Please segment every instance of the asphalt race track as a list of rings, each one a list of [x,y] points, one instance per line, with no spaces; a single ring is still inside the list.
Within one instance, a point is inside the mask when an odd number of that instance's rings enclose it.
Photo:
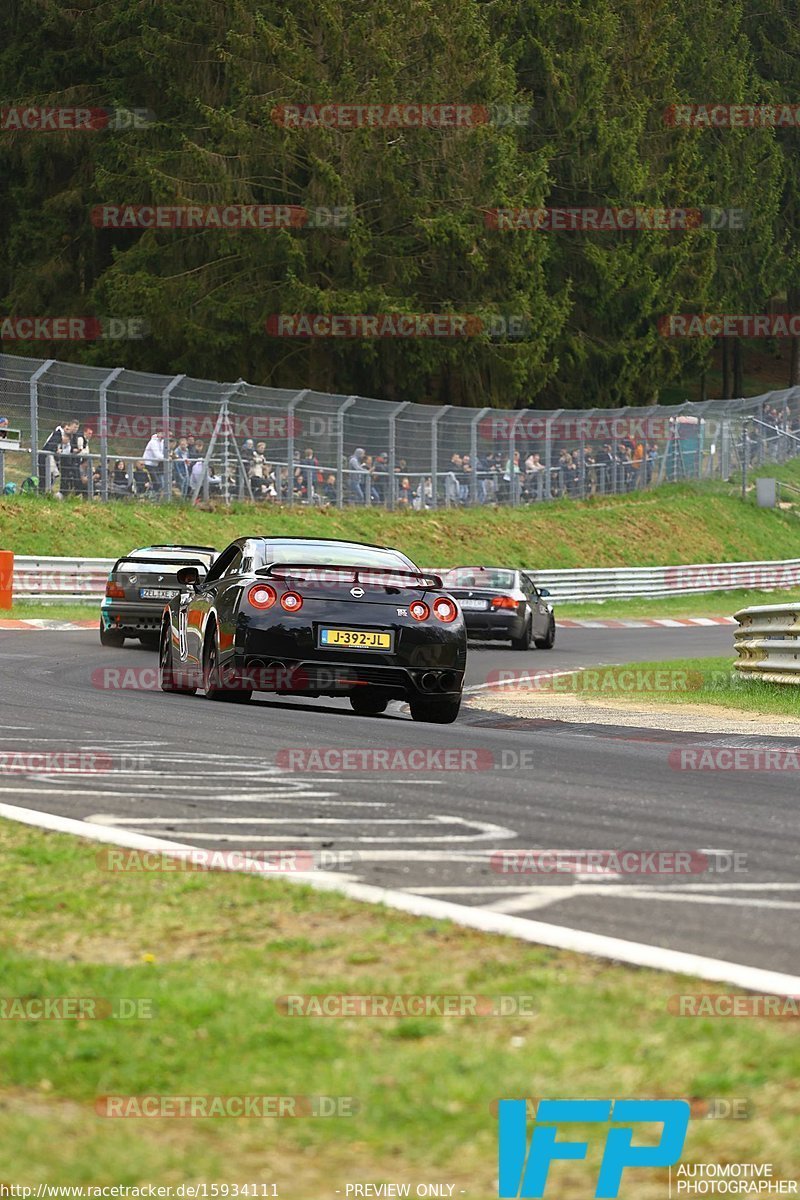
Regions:
[[[0,801],[209,848],[331,850],[353,856],[346,874],[359,881],[795,975],[800,883],[800,829],[797,773],[677,771],[669,765],[669,751],[680,745],[790,746],[787,739],[738,737],[508,719],[466,708],[454,726],[414,724],[396,704],[383,717],[358,718],[343,701],[259,698],[240,706],[127,688],[111,690],[100,686],[104,667],[147,668],[152,680],[157,656],[131,643],[122,650],[101,649],[96,632],[0,632],[4,750],[96,750],[112,756],[113,768],[94,774],[0,775]],[[563,629],[553,652],[516,653],[504,648],[470,648],[468,685],[479,685],[496,669],[542,670],[731,652],[732,636],[726,626],[605,630]],[[498,874],[491,855],[514,848],[691,850],[709,852],[712,865],[733,851],[746,855],[746,870],[675,877]],[[308,773],[288,768],[279,751],[332,747],[355,750],[444,749],[482,752],[491,769],[389,773],[371,769]]]

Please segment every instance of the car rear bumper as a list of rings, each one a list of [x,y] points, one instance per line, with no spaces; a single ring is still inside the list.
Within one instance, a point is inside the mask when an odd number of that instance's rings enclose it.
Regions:
[[[105,602],[101,608],[101,619],[106,630],[111,630],[131,636],[137,636],[142,633],[158,633],[161,627],[166,601],[151,603],[129,603],[121,602]]]
[[[439,663],[432,667],[400,665],[395,661],[377,662],[369,655],[345,661],[337,655],[334,659],[314,657],[281,657],[271,653],[256,654],[250,652],[232,655],[226,661],[224,670],[232,686],[250,687],[258,691],[315,696],[322,695],[347,695],[360,688],[374,688],[402,700],[420,696],[456,697],[462,693],[464,681],[464,670]]]
[[[467,611],[463,613],[464,620],[468,636],[475,639],[507,639],[522,637],[528,617],[527,612],[519,613],[501,610],[497,611],[485,610],[487,611]]]

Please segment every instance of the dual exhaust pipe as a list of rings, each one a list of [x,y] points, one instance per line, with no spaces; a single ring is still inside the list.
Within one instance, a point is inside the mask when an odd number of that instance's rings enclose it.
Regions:
[[[437,672],[427,671],[422,674],[419,680],[420,689],[427,692],[437,691],[446,692],[451,690],[455,687],[457,679],[455,672],[449,671]]]

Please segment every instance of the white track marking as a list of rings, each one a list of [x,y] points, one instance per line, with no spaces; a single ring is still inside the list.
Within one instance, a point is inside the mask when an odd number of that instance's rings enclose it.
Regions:
[[[632,965],[666,971],[729,984],[760,993],[793,996],[800,995],[800,976],[783,973],[536,921],[426,897],[340,879],[331,874],[316,873],[304,876],[301,882],[317,890],[336,892],[354,900],[388,907],[428,919],[448,921],[484,932],[508,936],[527,942],[618,961]],[[0,816],[23,823],[96,841],[133,848],[159,851],[173,849],[190,852],[193,847],[146,836],[126,830],[108,828],[33,810],[0,803]],[[283,875],[285,879],[292,882],[292,875]]]

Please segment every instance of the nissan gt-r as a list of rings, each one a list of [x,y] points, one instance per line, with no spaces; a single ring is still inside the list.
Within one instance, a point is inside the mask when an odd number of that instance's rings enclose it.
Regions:
[[[164,611],[160,645],[160,686],[166,692],[192,694],[200,687],[211,700],[249,701],[254,691],[311,696],[347,696],[356,714],[370,716],[382,713],[392,699],[407,701],[413,720],[447,724],[455,720],[461,703],[467,648],[463,616],[438,575],[422,571],[401,552],[387,547],[328,539],[250,537],[237,539],[223,551],[203,579],[195,566],[179,570],[177,580],[189,590],[171,598]]]

